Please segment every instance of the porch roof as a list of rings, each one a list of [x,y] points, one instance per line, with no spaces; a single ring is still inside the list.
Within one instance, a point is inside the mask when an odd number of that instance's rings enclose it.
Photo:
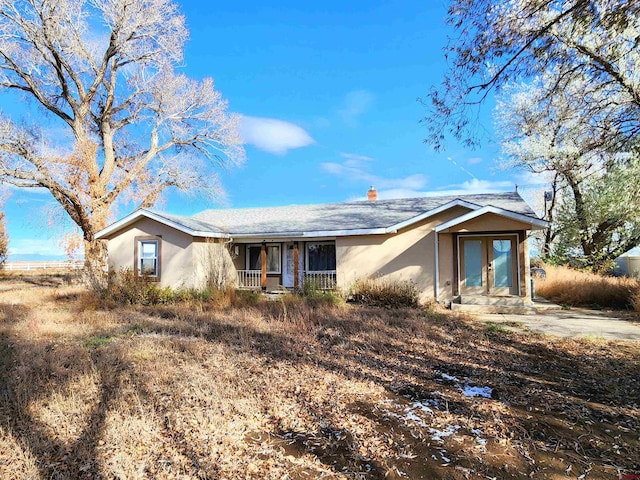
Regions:
[[[319,237],[392,233],[441,212],[457,206],[463,207],[469,211],[475,211],[490,206],[497,211],[543,223],[517,192],[501,193],[452,196],[438,196],[387,200],[346,202],[342,203],[237,209],[213,209],[204,211],[190,217],[174,215],[148,210],[140,210],[98,233],[97,238],[103,238],[123,227],[124,220],[133,221],[135,214],[149,216],[159,221],[165,219],[175,225],[182,225],[184,229],[197,234],[208,233],[200,236],[257,237]]]

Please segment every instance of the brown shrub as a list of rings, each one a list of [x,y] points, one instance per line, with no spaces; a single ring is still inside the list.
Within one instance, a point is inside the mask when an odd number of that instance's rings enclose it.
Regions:
[[[388,308],[418,307],[418,290],[415,284],[409,281],[395,281],[383,279],[363,279],[355,282],[350,297],[350,301],[360,304],[371,306],[376,306]]]
[[[546,278],[540,278],[536,280],[536,293],[541,296],[557,303],[573,306],[622,309],[636,308],[636,311],[640,306],[640,284],[638,280],[625,277],[617,277],[605,276],[586,271],[575,270],[564,266],[555,266],[545,265]]]
[[[632,304],[636,312],[640,312],[640,288],[636,290],[636,292],[632,295],[631,300]]]

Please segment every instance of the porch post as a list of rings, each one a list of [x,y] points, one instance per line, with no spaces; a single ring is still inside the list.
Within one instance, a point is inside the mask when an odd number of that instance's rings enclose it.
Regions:
[[[438,233],[439,232],[435,231],[435,249],[434,247],[435,255],[435,283],[434,281],[435,287],[435,303],[439,303],[440,299],[439,284],[439,238]]]
[[[261,248],[261,286],[262,290],[266,290],[267,284],[267,259],[266,244],[267,243],[263,242]]]
[[[294,266],[294,288],[297,289],[299,285],[299,250],[298,243],[297,240],[294,244],[293,258]]]
[[[519,263],[518,278],[520,286],[520,291],[519,293],[521,297],[525,297],[525,301],[533,300],[531,296],[532,293],[531,288],[530,263],[527,233],[525,230],[518,233],[517,242],[518,254],[522,260]]]

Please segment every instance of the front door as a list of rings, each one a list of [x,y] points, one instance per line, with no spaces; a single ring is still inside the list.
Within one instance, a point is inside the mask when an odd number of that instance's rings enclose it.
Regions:
[[[294,268],[294,242],[285,242],[283,245],[284,253],[283,258],[282,285],[287,288],[294,288],[294,277],[295,273]],[[298,272],[300,278],[302,277],[303,259],[302,251],[299,251]]]
[[[460,265],[460,293],[468,295],[517,295],[519,290],[517,280],[517,243],[516,236],[496,236],[460,237],[459,261]]]
[[[284,287],[291,288],[294,286],[294,245],[291,241],[283,244],[284,252],[283,261],[283,265],[282,282]]]

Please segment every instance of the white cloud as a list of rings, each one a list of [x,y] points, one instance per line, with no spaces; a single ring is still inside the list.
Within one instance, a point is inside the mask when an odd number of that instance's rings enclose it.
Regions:
[[[415,190],[423,188],[428,184],[428,177],[422,174],[414,174],[406,177],[393,179],[393,178],[381,178],[376,182],[381,189],[404,189]]]
[[[422,174],[415,174],[404,177],[396,178],[388,178],[372,174],[368,171],[366,162],[373,160],[369,157],[357,154],[347,154],[341,153],[340,155],[347,160],[341,163],[333,162],[327,162],[320,165],[321,169],[327,173],[344,178],[353,183],[359,183],[365,186],[372,185],[379,189],[387,189],[418,190],[425,187],[428,182],[428,177]]]
[[[480,157],[472,157],[467,159],[467,164],[470,165],[475,165],[480,163],[484,160]]]
[[[373,158],[365,155],[342,152],[341,151],[340,156],[348,160],[357,161],[373,161]]]
[[[510,180],[505,180],[491,181],[474,178],[474,179],[461,183],[447,186],[440,190],[429,192],[424,196],[457,195],[462,195],[482,193],[491,193],[503,191],[515,190],[515,183]]]
[[[348,93],[345,97],[342,107],[338,111],[338,113],[345,123],[352,126],[356,124],[359,117],[361,116],[369,110],[373,104],[375,99],[374,95],[370,92],[366,90],[357,90]]]
[[[259,149],[267,152],[282,155],[286,154],[289,150],[308,146],[315,143],[314,139],[302,128],[292,123],[277,119],[260,117],[242,116],[240,126],[241,137],[245,143],[253,145]]]
[[[509,191],[515,190],[515,184],[511,181],[491,181],[474,179],[476,180],[467,181],[460,184],[452,185],[440,190],[424,191],[419,188],[411,188],[411,181],[407,181],[404,185],[400,185],[394,188],[384,188],[378,189],[378,199],[383,200],[389,199],[423,197],[446,196],[456,196],[483,193],[491,193]],[[350,200],[365,200],[367,195],[364,195]]]

